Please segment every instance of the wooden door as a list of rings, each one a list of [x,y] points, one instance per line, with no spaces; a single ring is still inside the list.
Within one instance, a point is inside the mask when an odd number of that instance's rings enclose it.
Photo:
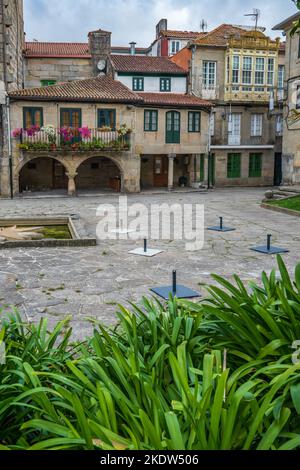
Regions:
[[[158,156],[154,156],[153,180],[153,186],[156,187],[167,187],[168,185],[168,157],[165,155],[160,155]]]

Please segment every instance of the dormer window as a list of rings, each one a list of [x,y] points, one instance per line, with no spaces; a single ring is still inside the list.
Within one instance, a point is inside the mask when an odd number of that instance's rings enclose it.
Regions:
[[[144,91],[144,77],[133,77],[133,91]]]
[[[173,40],[172,42],[171,40],[171,54],[177,54],[175,53],[179,52],[180,48],[180,41]]]
[[[169,77],[160,78],[160,91],[163,92],[170,92],[171,90],[171,78]]]

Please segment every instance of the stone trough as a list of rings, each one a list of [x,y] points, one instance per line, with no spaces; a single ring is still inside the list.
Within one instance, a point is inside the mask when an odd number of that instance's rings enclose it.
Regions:
[[[69,217],[40,217],[18,218],[0,218],[0,228],[4,229],[2,236],[0,231],[0,249],[15,248],[24,248],[59,247],[66,246],[70,247],[83,246],[97,246],[97,239],[89,237],[86,233],[83,225],[79,217],[75,216]],[[27,232],[26,228],[28,228],[28,234],[34,236],[34,234],[38,235],[41,228],[49,228],[56,226],[63,226],[67,228],[70,234],[70,238],[64,239],[47,238],[37,239],[13,239],[5,238],[5,233],[9,235],[15,231],[20,231],[20,234],[24,234]]]

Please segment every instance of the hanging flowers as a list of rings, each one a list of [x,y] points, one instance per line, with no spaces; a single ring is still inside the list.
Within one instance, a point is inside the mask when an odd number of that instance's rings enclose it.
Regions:
[[[86,127],[79,128],[78,130],[82,139],[87,139],[91,138],[91,133],[92,135],[90,128],[89,130],[88,126],[84,126]]]
[[[33,137],[40,131],[40,127],[36,125],[33,125],[31,126],[24,131],[27,133],[28,137]]]
[[[49,125],[42,127],[40,130],[44,132],[48,139],[49,143],[54,144],[56,143],[56,131],[55,127],[51,125]]]
[[[59,133],[62,138],[62,139],[65,143],[68,142],[72,142],[74,135],[73,130],[69,127],[63,127],[59,129]]]
[[[21,137],[23,130],[22,128],[16,128],[14,131],[13,129],[12,136],[15,138]]]
[[[121,136],[125,136],[131,133],[133,131],[129,128],[128,128],[126,124],[123,124],[118,130],[118,134]]]

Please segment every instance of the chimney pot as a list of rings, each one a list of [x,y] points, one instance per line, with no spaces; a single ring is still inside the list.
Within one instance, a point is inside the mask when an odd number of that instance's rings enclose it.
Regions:
[[[134,42],[131,42],[130,45],[130,53],[131,55],[135,55],[136,53],[136,44],[138,43]]]

